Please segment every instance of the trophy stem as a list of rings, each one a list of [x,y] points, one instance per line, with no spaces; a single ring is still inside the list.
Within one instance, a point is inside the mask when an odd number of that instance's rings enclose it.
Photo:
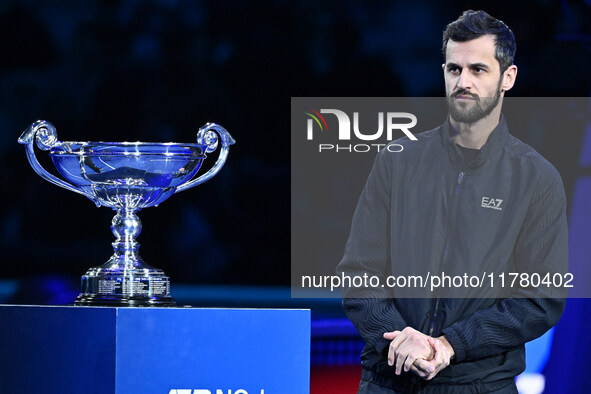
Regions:
[[[139,255],[138,251],[140,244],[136,241],[136,237],[141,233],[142,227],[141,222],[136,213],[136,209],[126,209],[119,209],[112,220],[111,229],[116,238],[115,242],[112,243],[114,253],[110,261],[111,262],[126,270],[137,268],[144,268],[145,264]]]
[[[169,279],[162,270],[150,266],[141,259],[138,252],[140,244],[136,241],[136,237],[141,233],[142,225],[136,213],[138,208],[119,208],[111,223],[111,229],[116,238],[112,244],[114,252],[110,259],[102,266],[91,268],[82,278],[82,293],[78,296],[75,305],[102,306],[175,306],[175,302],[170,296],[170,283]]]

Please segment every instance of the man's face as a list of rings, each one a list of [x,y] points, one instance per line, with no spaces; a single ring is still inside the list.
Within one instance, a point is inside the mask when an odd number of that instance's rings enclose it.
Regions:
[[[490,114],[500,101],[502,80],[499,63],[495,57],[495,47],[494,36],[486,35],[476,39],[464,42],[448,41],[446,52],[446,62],[443,66],[447,98],[451,117],[458,122],[465,123],[473,123]]]

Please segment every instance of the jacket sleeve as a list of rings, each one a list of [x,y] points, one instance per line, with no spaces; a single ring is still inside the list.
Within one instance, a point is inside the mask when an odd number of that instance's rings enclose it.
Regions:
[[[350,233],[343,257],[337,268],[337,274],[342,275],[353,276],[376,276],[380,278],[380,283],[384,283],[390,264],[390,206],[392,178],[390,153],[384,149],[378,155],[360,198],[353,219]],[[387,289],[379,287],[375,288],[358,288],[350,287],[343,290],[343,307],[346,315],[352,322],[366,343],[375,347],[377,351],[382,352],[391,342],[383,338],[384,333],[405,328],[407,324],[397,309]]]
[[[469,360],[500,354],[534,339],[542,335],[559,321],[567,301],[565,291],[541,286],[537,288],[515,288],[511,298],[506,298],[489,308],[481,310],[461,321],[457,322],[442,330],[456,353],[456,361]],[[519,273],[566,273],[568,269],[568,252],[566,210],[566,202],[563,185],[558,173],[552,166],[548,171],[538,178],[527,213],[515,245],[515,257],[516,267]]]

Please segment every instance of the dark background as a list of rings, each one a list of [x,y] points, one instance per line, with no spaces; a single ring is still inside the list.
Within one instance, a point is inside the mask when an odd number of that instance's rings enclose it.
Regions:
[[[290,97],[375,96],[443,96],[441,32],[467,8],[483,9],[509,24],[517,37],[518,80],[509,97],[561,96],[588,97],[591,89],[591,0],[462,1],[333,1],[45,0],[0,0],[0,303],[70,304],[78,294],[80,277],[89,267],[103,263],[110,256],[113,237],[109,228],[113,212],[43,180],[31,169],[17,138],[34,120],[45,119],[56,125],[60,140],[147,141],[193,142],[198,128],[206,122],[216,122],[227,128],[237,141],[223,170],[210,181],[140,213],[144,228],[139,240],[145,262],[163,269],[171,278],[175,300],[206,299],[201,305],[237,306],[245,298],[255,307],[268,306],[270,298],[278,300],[273,306],[292,306],[290,299]],[[548,158],[561,172],[568,193],[571,249],[581,265],[589,261],[591,174],[591,125],[586,131],[561,129],[528,135],[525,140]],[[581,373],[581,360],[591,347],[588,331],[591,317],[589,300],[569,300],[565,314],[555,330],[551,357],[546,367],[546,392],[590,392],[590,374]],[[344,318],[331,325],[340,336],[348,330],[345,351],[319,339],[319,312],[342,316],[339,303],[322,304],[320,300],[303,300],[299,306],[312,307],[312,365],[340,363],[344,356],[355,369],[325,376],[312,369],[312,393],[329,394],[328,388],[350,379],[348,390],[354,390],[358,380],[360,339]],[[330,349],[327,360],[320,361],[323,349]]]
[[[591,88],[591,5],[589,1],[537,1],[481,3],[470,2],[312,1],[182,1],[178,0],[12,1],[0,1],[0,166],[2,190],[0,213],[0,277],[29,282],[48,275],[64,281],[57,285],[77,289],[80,276],[89,268],[109,259],[113,237],[109,228],[114,212],[94,205],[84,197],[49,184],[32,171],[16,138],[36,119],[45,119],[56,125],[59,140],[148,141],[193,142],[198,128],[210,120],[227,128],[237,141],[223,170],[211,181],[171,198],[160,206],[139,212],[143,225],[140,252],[145,261],[165,270],[174,283],[288,286],[290,277],[290,141],[289,102],[295,96],[443,96],[444,86],[441,71],[441,34],[445,26],[467,8],[482,8],[509,24],[517,38],[518,79],[511,96],[588,96]],[[575,178],[588,170],[574,168],[583,134],[560,134],[538,135],[530,142],[560,168],[573,168],[562,173],[568,191]]]

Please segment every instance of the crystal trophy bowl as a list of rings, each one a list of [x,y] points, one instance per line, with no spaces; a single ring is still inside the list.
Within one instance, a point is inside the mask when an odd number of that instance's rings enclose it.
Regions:
[[[174,306],[175,302],[170,295],[170,280],[162,270],[146,264],[138,254],[139,244],[136,239],[143,227],[136,213],[143,208],[156,206],[174,194],[205,182],[217,174],[226,161],[229,148],[235,141],[223,127],[210,122],[197,131],[197,143],[102,142],[58,142],[55,127],[49,122],[41,120],[32,124],[17,141],[25,146],[27,157],[31,166],[41,177],[54,184],[87,197],[97,205],[109,207],[116,211],[110,227],[116,238],[112,244],[114,253],[106,263],[89,269],[82,279],[82,291],[75,301],[75,305],[104,306]],[[35,156],[34,141],[39,149],[47,151],[63,180],[51,174],[42,167]],[[215,151],[220,144],[221,148],[217,161],[209,171],[195,178],[207,154]]]

